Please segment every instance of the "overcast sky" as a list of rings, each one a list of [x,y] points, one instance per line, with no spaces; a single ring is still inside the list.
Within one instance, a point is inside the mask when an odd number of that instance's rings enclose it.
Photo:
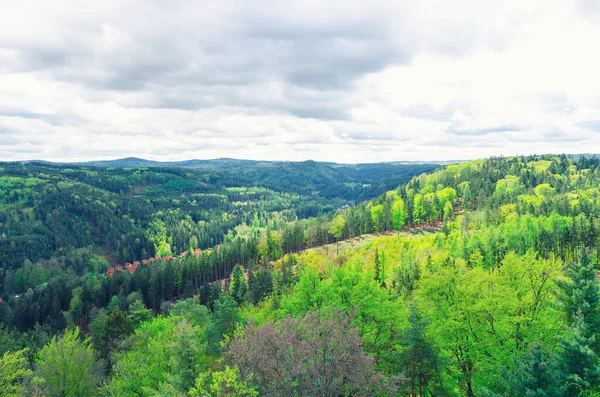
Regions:
[[[368,0],[292,1],[163,0],[29,1],[0,0],[0,160],[42,159],[63,161],[117,158],[131,156],[160,160],[227,157],[278,160],[322,160],[344,162],[463,159],[515,154],[600,152],[600,2],[595,0],[437,1]]]

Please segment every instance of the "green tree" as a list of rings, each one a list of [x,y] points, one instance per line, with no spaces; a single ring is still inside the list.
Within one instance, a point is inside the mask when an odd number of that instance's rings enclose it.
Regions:
[[[155,395],[166,381],[171,369],[170,365],[171,349],[170,344],[174,339],[177,322],[177,318],[169,316],[170,317],[158,317],[149,322],[143,323],[129,339],[130,349],[115,353],[114,364],[111,379],[104,391],[110,396],[119,397],[131,397]]]
[[[596,271],[589,255],[585,250],[581,254],[578,262],[569,264],[565,270],[565,274],[569,279],[559,281],[559,285],[562,289],[563,293],[562,298],[563,305],[569,319],[573,320],[577,317],[583,317],[582,320],[590,330],[600,330],[600,288],[596,276]],[[595,342],[600,344],[600,341]]]
[[[235,265],[231,274],[230,290],[231,296],[235,299],[238,304],[242,303],[245,299],[248,288],[245,278],[244,268],[240,265]]]
[[[560,341],[558,356],[558,365],[561,371],[566,389],[564,396],[571,397],[587,396],[590,391],[596,390],[600,384],[600,366],[598,366],[599,358],[598,354],[594,351],[593,346],[595,342],[595,336],[585,323],[583,314],[579,314],[574,319],[567,336],[563,337]]]
[[[117,306],[112,313],[107,314],[105,310],[101,309],[90,324],[90,333],[96,349],[100,357],[110,365],[111,354],[117,349],[125,338],[134,331],[134,325],[130,317]]]
[[[205,374],[201,374],[196,380],[195,387],[192,388],[189,393],[191,397],[203,397],[208,395],[218,397],[255,397],[259,395],[257,389],[252,383],[252,376],[248,376],[248,380],[240,380],[240,373],[238,368],[226,366],[224,370],[215,372],[210,377]],[[208,386],[205,384],[211,381]]]
[[[444,206],[443,212],[444,214],[444,219],[448,219],[451,218],[454,210],[453,209],[453,205],[451,201],[447,201]]]
[[[206,337],[208,344],[208,352],[213,355],[217,355],[219,351],[221,341],[228,335],[231,335],[235,329],[236,325],[240,320],[239,308],[236,301],[228,294],[222,294],[214,304],[215,308],[212,317],[212,321],[206,331]]]
[[[417,194],[414,198],[413,216],[413,220],[416,225],[426,222],[426,211],[423,197],[421,194]]]
[[[562,301],[570,323],[568,334],[561,339],[557,357],[567,389],[565,396],[578,396],[582,393],[594,390],[600,386],[600,375],[598,341],[600,298],[600,287],[596,279],[596,273],[588,253],[583,251],[580,256],[579,262],[569,265],[565,272],[570,280],[559,283],[563,291]]]
[[[391,207],[391,223],[392,229],[397,231],[401,230],[404,226],[406,221],[406,215],[404,202],[401,197],[395,196],[393,203]]]
[[[431,390],[430,385],[434,379],[439,376],[438,371],[439,364],[437,353],[432,344],[426,339],[426,322],[415,306],[411,306],[409,317],[409,326],[399,335],[398,340],[401,347],[398,359],[398,372],[402,373],[407,379],[408,387],[411,396],[423,396],[428,394],[427,392]]]
[[[329,232],[335,239],[336,243],[337,255],[339,255],[339,240],[342,238],[346,220],[342,214],[337,214],[333,219],[330,225]]]
[[[378,249],[375,250],[374,259],[374,279],[379,285],[381,282],[381,262],[380,258],[379,251]]]
[[[26,348],[15,352],[5,352],[1,358],[0,356],[0,397],[13,397],[26,396],[27,392],[24,386],[24,382],[34,373],[29,367],[29,364],[26,355],[28,351]]]
[[[74,397],[94,396],[98,394],[98,385],[102,379],[103,373],[103,364],[96,359],[90,338],[80,339],[78,327],[66,331],[62,337],[56,337],[38,353],[35,361],[36,365],[36,382],[47,396]]]
[[[537,343],[533,343],[528,352],[522,357],[515,357],[511,369],[505,366],[499,367],[498,376],[493,384],[488,385],[489,389],[485,390],[483,395],[487,397],[509,397],[516,396],[539,397],[564,397],[565,386],[560,384],[560,373],[556,367],[555,361],[550,353],[545,350],[541,344]]]
[[[264,269],[260,269],[251,275],[249,274],[249,289],[250,301],[255,304],[259,302],[263,299],[271,294],[273,290],[273,277],[270,271]]]
[[[170,310],[171,316],[177,316],[188,320],[193,326],[205,326],[208,322],[210,317],[208,308],[200,304],[198,297],[194,297],[179,301],[172,306]]]
[[[167,378],[169,383],[175,390],[183,395],[189,391],[195,384],[195,380],[197,376],[204,368],[206,364],[204,359],[206,350],[206,345],[204,341],[203,329],[191,325],[187,320],[184,319],[178,323],[176,328],[173,342],[169,344],[171,356],[169,362],[170,372]]]
[[[152,318],[152,311],[146,308],[141,300],[134,300],[130,305],[129,310],[129,314],[128,316],[134,328],[136,328],[143,322],[150,321]]]
[[[373,227],[374,232],[378,232],[382,231],[381,229],[383,217],[383,204],[379,204],[374,206],[371,208],[371,219]]]

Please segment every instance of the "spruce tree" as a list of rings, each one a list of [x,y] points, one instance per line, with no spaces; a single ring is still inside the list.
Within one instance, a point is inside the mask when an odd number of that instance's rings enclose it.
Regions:
[[[430,384],[438,375],[438,358],[436,352],[425,336],[426,328],[426,322],[415,306],[411,306],[408,319],[409,324],[405,331],[399,336],[398,341],[402,349],[398,356],[398,365],[399,369],[407,379],[407,385],[411,396],[424,396],[428,390],[432,392],[430,388]]]
[[[571,279],[559,283],[563,291],[562,300],[569,324],[567,335],[561,338],[556,357],[557,365],[561,372],[561,376],[566,388],[565,396],[579,396],[600,387],[600,367],[598,367],[599,351],[599,341],[598,335],[599,329],[600,292],[595,270],[588,254],[584,251],[580,256],[579,263],[570,264],[564,273]]]
[[[380,279],[381,267],[380,259],[378,250],[377,248],[375,252],[374,263],[374,269],[375,273],[374,276],[374,280],[378,283],[380,283]]]

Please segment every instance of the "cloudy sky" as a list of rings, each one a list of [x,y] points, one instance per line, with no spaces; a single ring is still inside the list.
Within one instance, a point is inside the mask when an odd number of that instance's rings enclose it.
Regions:
[[[135,156],[158,160],[228,157],[279,160],[322,160],[342,162],[454,159],[546,152],[563,153],[600,152],[600,2],[595,0],[435,1],[373,0],[283,1],[181,0],[24,1],[0,0],[0,160],[43,159],[65,161]]]

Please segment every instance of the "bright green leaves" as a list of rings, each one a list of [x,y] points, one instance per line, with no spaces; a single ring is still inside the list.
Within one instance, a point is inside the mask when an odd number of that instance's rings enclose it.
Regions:
[[[507,360],[514,353],[527,348],[530,343],[543,338],[548,342],[555,340],[560,333],[560,313],[554,304],[556,291],[555,280],[559,277],[561,265],[559,261],[538,259],[533,253],[522,256],[509,253],[497,268],[490,270],[477,266],[470,268],[460,260],[454,265],[438,268],[423,281],[417,296],[417,301],[431,324],[430,331],[443,357],[452,363],[449,373],[465,394],[489,383],[496,367],[511,364]]]
[[[405,205],[403,199],[395,195],[391,209],[391,222],[393,230],[399,230],[403,228],[405,224],[407,216],[405,209]]]
[[[103,377],[103,363],[97,362],[90,338],[81,340],[78,327],[67,331],[62,337],[56,337],[39,352],[35,360],[36,364],[35,383],[43,390],[45,395],[54,396],[74,397],[93,396],[97,395],[99,390],[97,387]]]
[[[0,397],[15,397],[26,396],[27,392],[23,384],[26,379],[30,378],[33,373],[29,366],[29,363],[26,356],[27,350],[25,349],[14,352],[5,352],[0,358]]]

